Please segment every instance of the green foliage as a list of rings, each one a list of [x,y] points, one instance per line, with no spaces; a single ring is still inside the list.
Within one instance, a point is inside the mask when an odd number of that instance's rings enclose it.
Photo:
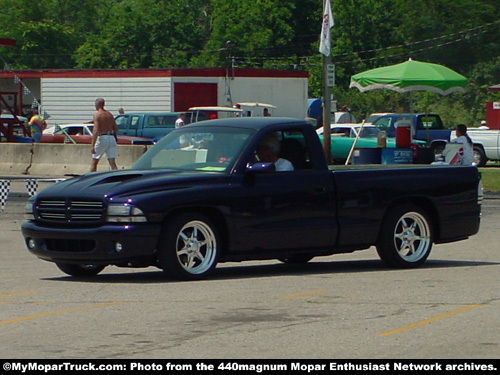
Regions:
[[[500,192],[500,168],[495,168],[486,167],[479,169],[481,174],[481,180],[484,190],[490,192]],[[488,162],[493,167],[498,167],[498,162]]]
[[[277,69],[304,69],[310,73],[309,97],[320,97],[322,90],[322,58],[318,51],[323,3],[318,0],[300,0],[285,2],[277,0],[129,0],[0,0],[0,22],[3,26],[0,37],[15,38],[18,42],[17,47],[0,47],[0,57],[14,69],[94,68],[99,69],[143,68],[226,67],[259,67]],[[414,111],[440,113],[448,127],[462,122],[472,127],[484,119],[485,101],[499,100],[498,94],[488,92],[487,87],[500,82],[500,39],[499,0],[331,0],[335,24],[332,30],[332,61],[336,66],[336,86],[332,92],[340,105],[349,104],[358,118],[364,118],[373,112],[409,111],[409,96],[385,91],[364,93],[348,88],[351,76],[366,69],[398,63],[410,58],[446,65],[469,78],[467,93],[443,97],[430,93],[414,93]]]

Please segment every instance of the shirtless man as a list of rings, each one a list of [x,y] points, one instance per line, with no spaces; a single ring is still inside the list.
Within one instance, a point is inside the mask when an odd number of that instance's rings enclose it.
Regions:
[[[95,172],[100,158],[106,153],[110,167],[114,170],[118,169],[115,161],[117,150],[116,136],[118,131],[118,128],[114,119],[114,118],[110,112],[104,109],[105,101],[103,98],[97,98],[95,102],[95,107],[97,111],[93,117],[93,122],[94,124],[92,136],[92,159],[90,168],[90,172]]]

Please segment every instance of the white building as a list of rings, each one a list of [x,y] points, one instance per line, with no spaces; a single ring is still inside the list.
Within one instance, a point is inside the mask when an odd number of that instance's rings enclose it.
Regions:
[[[127,112],[177,112],[184,111],[193,106],[230,106],[239,102],[260,102],[273,104],[277,107],[272,112],[273,116],[304,118],[307,110],[308,73],[301,71],[289,71],[254,69],[238,69],[230,70],[215,68],[213,69],[144,69],[122,70],[71,70],[15,71],[0,72],[0,92],[9,92],[8,98],[12,101],[14,95],[17,108],[25,112],[31,108],[33,103],[41,104],[42,113],[49,114],[48,124],[82,123],[90,121],[95,112],[94,103],[96,98],[103,97],[106,101],[106,108],[116,115],[121,107]]]

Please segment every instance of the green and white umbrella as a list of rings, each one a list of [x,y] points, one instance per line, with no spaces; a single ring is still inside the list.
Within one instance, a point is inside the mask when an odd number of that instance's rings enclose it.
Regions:
[[[362,92],[383,89],[387,89],[402,93],[418,91],[429,91],[437,93],[441,95],[447,95],[454,92],[465,92],[464,88],[467,84],[467,78],[452,70],[444,66],[436,64],[416,61],[409,59],[408,61],[398,64],[374,69],[359,73],[351,77],[350,88],[356,87]]]

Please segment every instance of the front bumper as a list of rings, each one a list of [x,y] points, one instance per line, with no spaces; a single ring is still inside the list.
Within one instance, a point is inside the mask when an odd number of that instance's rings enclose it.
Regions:
[[[22,233],[29,251],[41,259],[54,262],[78,264],[83,263],[109,265],[107,264],[124,265],[131,263],[139,263],[146,266],[148,262],[153,262],[160,235],[161,229],[161,224],[118,224],[84,229],[76,228],[57,228],[41,226],[32,221],[22,224]]]

